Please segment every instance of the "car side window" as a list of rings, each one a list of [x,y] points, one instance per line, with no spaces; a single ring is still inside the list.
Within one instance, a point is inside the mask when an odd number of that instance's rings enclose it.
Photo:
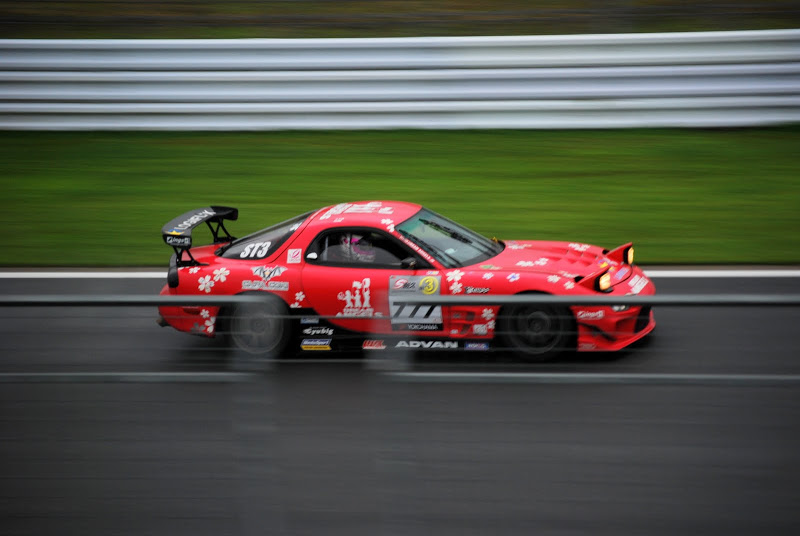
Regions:
[[[317,256],[314,263],[343,266],[354,266],[379,268],[384,267],[398,268],[403,260],[412,255],[398,242],[391,237],[368,229],[339,229],[325,232],[316,238],[309,251],[314,252]]]

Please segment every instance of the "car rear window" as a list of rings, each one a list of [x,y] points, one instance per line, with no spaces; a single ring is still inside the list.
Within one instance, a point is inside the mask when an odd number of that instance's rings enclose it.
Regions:
[[[262,259],[271,255],[297,231],[312,213],[310,212],[277,224],[237,240],[224,247],[218,252],[222,257],[232,259]]]

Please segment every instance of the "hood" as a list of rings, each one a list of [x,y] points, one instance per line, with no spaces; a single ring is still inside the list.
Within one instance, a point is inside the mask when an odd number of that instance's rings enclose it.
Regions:
[[[535,241],[506,241],[504,250],[496,256],[473,266],[472,269],[499,269],[517,272],[533,272],[551,274],[556,274],[572,278],[580,276],[585,277],[598,271],[606,266],[617,267],[619,263],[612,261],[606,257],[602,248],[588,244],[569,242]]]

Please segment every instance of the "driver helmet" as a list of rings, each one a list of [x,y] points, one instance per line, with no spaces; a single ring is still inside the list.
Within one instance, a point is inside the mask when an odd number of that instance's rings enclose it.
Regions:
[[[347,247],[343,248],[347,253],[351,261],[371,263],[375,261],[375,249],[369,238],[362,236],[353,234],[342,237],[342,245]]]

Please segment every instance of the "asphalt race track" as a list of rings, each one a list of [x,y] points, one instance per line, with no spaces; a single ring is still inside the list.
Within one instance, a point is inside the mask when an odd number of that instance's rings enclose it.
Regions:
[[[158,327],[151,308],[0,308],[0,534],[322,535],[635,534],[800,534],[800,358],[798,347],[799,308],[757,308],[663,307],[656,310],[658,328],[646,343],[619,354],[576,354],[554,364],[524,365],[494,354],[427,354],[410,361],[404,375],[384,371],[383,363],[358,359],[285,359],[267,373],[243,374],[220,344]],[[0,294],[156,294],[163,281],[152,279],[0,279]],[[800,278],[653,278],[660,293],[800,293]],[[542,380],[542,373],[571,373],[566,384]],[[614,379],[580,384],[586,373],[609,373]],[[34,376],[26,373],[66,373],[59,376]]]

